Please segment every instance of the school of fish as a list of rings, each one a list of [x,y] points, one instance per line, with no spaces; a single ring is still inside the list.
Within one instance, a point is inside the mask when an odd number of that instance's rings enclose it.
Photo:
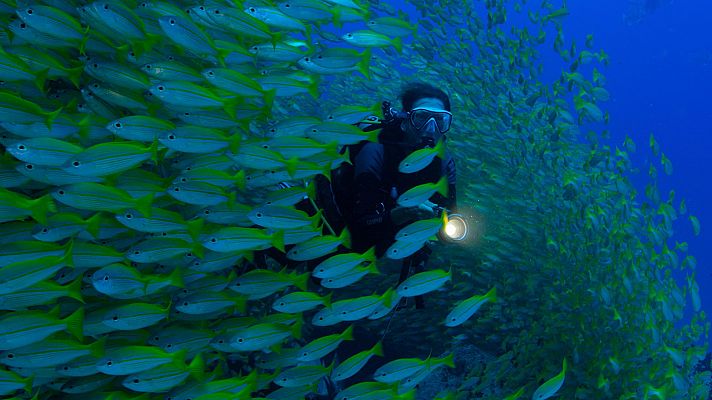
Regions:
[[[0,142],[4,151],[0,160],[0,396],[42,399],[301,399],[320,390],[326,376],[339,387],[334,399],[422,399],[417,386],[436,374],[447,374],[458,362],[457,345],[471,343],[493,355],[490,363],[464,371],[469,385],[443,387],[437,399],[598,398],[707,399],[709,374],[694,369],[705,356],[709,326],[700,307],[694,258],[674,236],[673,225],[687,213],[684,201],[660,198],[656,165],[649,165],[650,182],[641,198],[626,175],[638,169],[627,156],[637,149],[631,139],[611,147],[601,103],[609,99],[602,72],[609,58],[589,34],[582,49],[564,35],[561,23],[569,13],[566,2],[511,0],[408,2],[422,16],[417,24],[385,2],[348,0],[160,1],[1,0],[0,5]],[[373,252],[351,253],[349,231],[328,232],[321,210],[311,216],[294,205],[315,198],[314,178],[349,160],[342,147],[378,137],[353,125],[379,113],[381,100],[394,100],[402,84],[412,79],[433,83],[451,95],[454,122],[446,144],[458,162],[458,211],[469,216],[473,230],[471,241],[461,245],[435,244],[430,268],[398,284],[393,264],[423,246],[443,224],[440,218],[415,222],[398,232],[389,260],[377,260]],[[272,263],[255,267],[254,253],[272,248],[298,263],[329,256],[311,271]],[[541,82],[540,50],[550,45],[567,67],[556,82]],[[443,181],[411,189],[397,200],[412,206],[447,188]],[[405,159],[400,168],[413,174],[443,152],[443,144]],[[358,342],[359,350],[339,358],[332,355],[353,339],[356,326],[376,333],[373,342]],[[427,310],[396,310],[400,300],[425,294]],[[668,176],[673,166],[651,136],[650,149]],[[671,272],[686,275],[687,287],[679,287]],[[699,235],[699,220],[689,214],[690,227]],[[694,312],[691,322],[682,319],[688,303]]]

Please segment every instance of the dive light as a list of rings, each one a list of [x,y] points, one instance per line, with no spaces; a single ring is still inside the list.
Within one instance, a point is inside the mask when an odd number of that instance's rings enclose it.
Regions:
[[[463,215],[455,213],[456,214],[449,214],[448,210],[441,207],[437,207],[438,216],[445,213],[444,220],[444,227],[439,231],[438,236],[443,240],[449,242],[460,242],[466,239],[469,234],[469,226],[467,220]]]

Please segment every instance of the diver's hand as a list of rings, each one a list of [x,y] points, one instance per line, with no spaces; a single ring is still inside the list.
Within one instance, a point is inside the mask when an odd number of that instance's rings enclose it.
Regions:
[[[392,209],[390,213],[391,221],[396,225],[401,225],[412,222],[417,220],[433,218],[435,217],[435,213],[434,208],[436,204],[427,201],[418,206],[406,207],[399,206]]]

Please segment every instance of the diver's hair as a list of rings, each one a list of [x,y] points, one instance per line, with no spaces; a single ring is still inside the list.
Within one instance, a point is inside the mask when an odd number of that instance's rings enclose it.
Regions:
[[[448,95],[442,90],[424,82],[413,82],[405,85],[400,95],[403,111],[411,111],[415,102],[420,99],[425,98],[436,98],[442,101],[445,110],[450,111],[450,101]]]

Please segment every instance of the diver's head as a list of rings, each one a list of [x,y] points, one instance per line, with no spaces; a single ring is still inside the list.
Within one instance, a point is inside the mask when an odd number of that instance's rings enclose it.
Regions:
[[[403,110],[408,113],[408,117],[401,124],[401,129],[404,133],[404,144],[417,148],[432,147],[438,142],[449,129],[452,119],[449,98],[445,92],[431,85],[423,83],[414,83],[407,86],[401,95]]]

